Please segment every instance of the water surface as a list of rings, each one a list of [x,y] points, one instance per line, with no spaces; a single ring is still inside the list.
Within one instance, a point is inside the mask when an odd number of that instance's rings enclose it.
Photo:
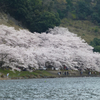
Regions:
[[[0,80],[0,100],[100,100],[100,78],[98,77],[79,77],[75,78],[56,78],[38,79],[34,79],[16,80]]]

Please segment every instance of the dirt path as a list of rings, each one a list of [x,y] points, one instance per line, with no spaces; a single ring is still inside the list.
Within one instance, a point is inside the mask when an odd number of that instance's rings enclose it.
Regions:
[[[0,80],[10,80],[10,78],[1,78],[0,76]]]

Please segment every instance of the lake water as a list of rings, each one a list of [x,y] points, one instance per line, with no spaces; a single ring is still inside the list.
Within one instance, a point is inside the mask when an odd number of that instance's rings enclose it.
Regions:
[[[39,79],[35,79],[11,80],[0,80],[0,100],[100,100],[100,77],[78,77],[72,78],[72,77],[70,78],[55,78]]]

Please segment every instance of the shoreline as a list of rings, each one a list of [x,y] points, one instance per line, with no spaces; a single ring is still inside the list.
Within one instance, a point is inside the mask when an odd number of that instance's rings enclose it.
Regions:
[[[9,70],[1,70],[0,73],[3,73],[0,75],[4,77],[0,77],[0,80],[6,80],[21,79],[32,79],[47,78],[57,78],[72,77],[100,77],[100,73],[95,71],[91,71],[91,73],[87,72],[89,71],[85,71],[81,73],[79,72],[81,71],[69,70],[57,70],[59,71],[51,70],[38,70],[31,72],[25,71],[19,72],[17,71],[13,72]],[[8,72],[9,74],[8,79],[7,76]]]
[[[88,76],[90,75],[80,76],[82,75],[78,76],[61,76],[55,77],[51,76],[47,77],[35,77],[31,78],[25,77],[20,77],[8,78],[0,78],[0,80],[16,80],[19,79],[17,80],[22,79],[40,79],[53,78],[75,78],[82,77],[80,78],[85,77],[100,77],[100,75],[94,75]]]

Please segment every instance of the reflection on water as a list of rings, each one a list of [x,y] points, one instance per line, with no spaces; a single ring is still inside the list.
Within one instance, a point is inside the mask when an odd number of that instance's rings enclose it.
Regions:
[[[79,77],[75,78],[57,78],[39,79],[34,79],[16,80],[0,80],[0,100],[100,100],[100,78],[98,77]]]

